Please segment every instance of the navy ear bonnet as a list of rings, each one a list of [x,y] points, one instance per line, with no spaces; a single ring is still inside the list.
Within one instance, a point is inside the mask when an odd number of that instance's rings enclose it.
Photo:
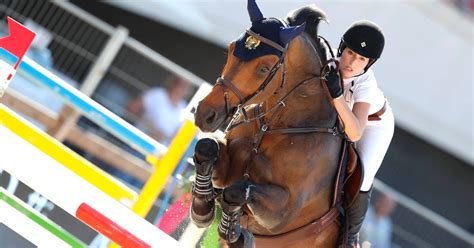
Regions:
[[[236,42],[235,50],[234,50],[233,54],[240,59],[245,61],[249,61],[258,57],[272,54],[277,56],[281,56],[282,52],[266,44],[255,39],[251,40],[252,38],[251,36],[249,40],[250,35],[244,32],[239,38]],[[275,18],[266,18],[257,22],[253,22],[250,30],[270,40],[275,42],[283,47],[287,46],[281,42],[279,35],[280,27],[284,27],[284,24],[279,20]],[[254,42],[252,45],[252,40]]]
[[[248,0],[248,6],[247,6],[252,25],[249,30],[285,48],[290,41],[305,30],[305,23],[299,26],[289,27],[282,21],[276,18],[264,18],[254,0]],[[250,35],[245,31],[236,41],[235,47],[233,55],[244,61],[249,61],[258,57],[271,54],[281,57],[283,52]]]

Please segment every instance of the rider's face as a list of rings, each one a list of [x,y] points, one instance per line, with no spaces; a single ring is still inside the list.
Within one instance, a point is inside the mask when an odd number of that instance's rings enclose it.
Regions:
[[[355,52],[349,48],[348,47],[343,50],[340,60],[340,71],[341,75],[344,79],[356,76],[362,73],[364,69],[368,64],[369,62],[369,58],[360,55]]]

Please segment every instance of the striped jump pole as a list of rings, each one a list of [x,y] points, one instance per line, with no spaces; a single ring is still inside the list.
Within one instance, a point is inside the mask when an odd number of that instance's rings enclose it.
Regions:
[[[165,234],[157,228],[140,217],[81,178],[35,147],[14,133],[4,126],[0,125],[0,167],[53,202],[67,212],[118,244],[123,247],[179,247],[177,241]]]
[[[0,103],[0,124],[6,127],[20,137],[58,162],[58,163],[72,171],[113,198],[127,206],[131,206],[138,198],[138,194],[111,176],[101,170],[91,163],[74,152],[64,145],[53,138],[5,106]]]
[[[198,103],[211,89],[210,85],[202,84],[193,97],[188,105],[186,112],[185,121],[170,145],[168,151],[160,161],[151,161],[155,166],[155,170],[140,192],[138,201],[132,206],[132,210],[139,215],[143,217],[146,217],[157,198],[164,187],[168,178],[170,177],[173,171],[179,163],[188,148],[198,133],[198,128],[193,124],[194,120],[192,113],[192,109],[196,107]],[[117,244],[111,244],[108,248],[116,248]]]
[[[25,57],[19,66],[18,71],[20,74],[29,80],[45,87],[56,93],[70,105],[87,117],[92,121],[106,130],[113,134],[127,144],[136,149],[145,155],[149,156],[158,157],[164,154],[167,150],[165,146],[159,143],[138,129],[116,115],[75,88],[70,85],[60,78],[44,68],[29,58]],[[0,59],[10,63],[15,62],[15,56],[4,50],[0,49]]]
[[[0,223],[4,224],[38,247],[54,247],[58,248],[65,247],[75,247],[73,248],[87,247],[87,245],[53,222],[10,193],[5,189],[0,187]]]
[[[144,218],[151,208],[153,204],[165,185],[168,178],[179,163],[191,143],[198,133],[198,128],[193,124],[194,120],[192,113],[194,108],[198,103],[211,89],[210,85],[202,84],[188,105],[186,113],[189,113],[185,118],[184,123],[171,143],[167,152],[161,161],[155,161],[155,172],[152,174],[140,193],[139,198],[132,208],[134,212],[135,212]]]

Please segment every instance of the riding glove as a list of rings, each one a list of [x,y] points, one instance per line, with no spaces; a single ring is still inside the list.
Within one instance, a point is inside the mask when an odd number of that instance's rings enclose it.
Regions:
[[[340,85],[340,77],[338,71],[333,67],[331,67],[329,71],[324,78],[329,92],[331,96],[333,99],[337,98],[343,94],[343,91]]]

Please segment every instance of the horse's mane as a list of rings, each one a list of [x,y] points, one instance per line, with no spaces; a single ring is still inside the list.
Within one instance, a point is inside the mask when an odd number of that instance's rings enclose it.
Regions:
[[[321,42],[318,38],[318,26],[321,21],[327,22],[327,18],[325,12],[318,7],[314,4],[310,4],[310,5],[303,7],[294,10],[289,12],[286,18],[287,23],[292,26],[299,25],[306,22],[305,32],[311,37],[311,40],[316,46],[318,48],[323,60],[327,59],[326,58],[326,49],[324,49],[325,45],[321,43]]]

